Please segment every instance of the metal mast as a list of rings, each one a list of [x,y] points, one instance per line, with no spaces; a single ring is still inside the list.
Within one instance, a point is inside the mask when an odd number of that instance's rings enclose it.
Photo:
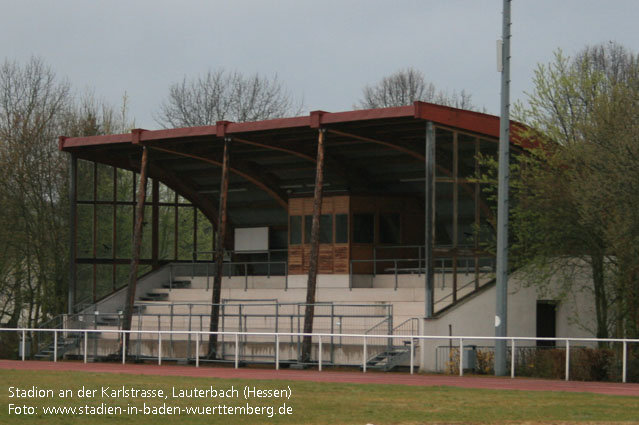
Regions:
[[[497,250],[496,255],[496,302],[495,337],[507,337],[507,298],[508,276],[508,197],[509,175],[509,132],[510,128],[509,111],[510,69],[511,9],[511,0],[503,0],[502,48],[501,103],[499,153],[498,186]],[[495,340],[494,370],[496,376],[504,376],[507,372],[507,353],[505,340]]]

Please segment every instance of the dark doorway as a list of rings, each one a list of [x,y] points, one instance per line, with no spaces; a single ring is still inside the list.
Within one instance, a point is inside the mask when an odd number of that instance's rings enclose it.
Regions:
[[[536,314],[536,337],[556,337],[556,302],[552,301],[537,301]],[[557,344],[555,341],[537,340],[537,347],[553,347]]]

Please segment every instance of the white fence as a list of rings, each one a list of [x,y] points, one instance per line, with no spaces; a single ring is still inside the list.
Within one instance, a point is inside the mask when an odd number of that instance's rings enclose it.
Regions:
[[[126,341],[125,334],[157,334],[158,353],[157,364],[162,365],[162,335],[174,335],[178,334],[195,336],[196,340],[195,366],[199,368],[200,358],[199,347],[203,337],[212,334],[234,336],[235,343],[234,364],[235,368],[239,368],[239,357],[240,337],[252,335],[275,337],[275,368],[279,370],[280,362],[280,337],[299,337],[310,336],[316,339],[318,344],[318,357],[317,365],[320,372],[323,366],[322,351],[322,345],[324,341],[333,337],[349,337],[362,340],[362,371],[366,373],[368,360],[367,341],[372,338],[395,339],[403,339],[410,338],[410,373],[414,374],[415,364],[415,350],[419,343],[425,344],[429,341],[436,340],[448,340],[452,343],[456,341],[459,352],[459,375],[463,377],[464,371],[463,362],[464,342],[486,340],[505,340],[510,342],[511,353],[510,360],[510,377],[515,378],[516,348],[517,341],[548,341],[563,342],[565,346],[565,381],[570,380],[570,351],[571,343],[579,342],[596,343],[622,343],[622,383],[627,381],[628,343],[639,343],[639,339],[559,338],[537,337],[453,336],[393,335],[342,334],[326,333],[315,333],[309,334],[298,332],[223,332],[158,330],[160,331],[136,330],[126,331],[122,330],[56,329],[26,328],[0,328],[0,332],[16,332],[21,334],[21,346],[19,350],[22,362],[26,360],[26,332],[36,332],[53,333],[53,344],[54,348],[53,359],[57,361],[58,334],[74,333],[83,335],[83,352],[84,363],[87,363],[89,333],[107,333],[118,334],[122,342],[122,364],[126,364]]]

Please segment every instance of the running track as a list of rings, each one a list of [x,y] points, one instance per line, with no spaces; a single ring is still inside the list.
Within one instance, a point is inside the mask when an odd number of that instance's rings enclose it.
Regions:
[[[196,368],[192,366],[133,364],[60,362],[0,360],[0,369],[95,372],[102,373],[123,373],[128,374],[246,379],[269,380],[279,379],[283,380],[364,384],[393,384],[419,386],[445,386],[502,390],[585,392],[612,395],[639,396],[639,384],[566,381],[516,378],[518,379],[472,376],[464,377],[440,375],[428,375],[400,373],[370,373],[335,371],[297,370],[284,370],[243,368],[237,369],[221,367],[204,367]]]

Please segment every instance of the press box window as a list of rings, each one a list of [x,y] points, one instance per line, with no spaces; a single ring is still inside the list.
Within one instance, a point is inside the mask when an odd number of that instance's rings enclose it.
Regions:
[[[302,216],[290,216],[290,224],[289,228],[290,230],[290,245],[298,245],[302,243]]]
[[[335,214],[335,243],[348,243],[348,214]]]
[[[329,244],[333,242],[333,236],[332,215],[320,215],[320,234],[319,238],[321,243]]]
[[[319,243],[332,243],[332,215],[320,215],[320,226]],[[306,215],[304,218],[305,223],[304,224],[305,244],[311,244],[312,220],[312,215]]]
[[[399,244],[401,240],[400,225],[400,215],[397,213],[390,214],[380,214],[379,219],[379,242],[387,244]]]
[[[374,239],[374,214],[353,214],[353,243],[373,243]]]

